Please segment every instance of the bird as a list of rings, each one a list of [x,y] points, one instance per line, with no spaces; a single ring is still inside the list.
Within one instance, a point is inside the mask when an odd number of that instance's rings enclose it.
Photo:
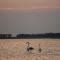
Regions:
[[[42,50],[40,47],[40,43],[39,45],[39,50],[38,48],[39,54]]]
[[[28,52],[30,52],[35,49],[32,47],[30,47],[30,43],[29,42],[25,43],[28,44],[27,49]]]

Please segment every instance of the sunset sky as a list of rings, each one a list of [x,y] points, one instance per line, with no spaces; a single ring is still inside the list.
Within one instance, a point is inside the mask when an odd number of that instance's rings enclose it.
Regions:
[[[6,9],[8,8],[15,9],[13,8],[18,9],[35,9],[48,8],[60,8],[60,0],[0,0],[0,9]]]
[[[0,0],[0,33],[9,33],[13,34],[20,33],[45,33],[53,32],[57,33],[55,32],[60,32],[60,0]]]

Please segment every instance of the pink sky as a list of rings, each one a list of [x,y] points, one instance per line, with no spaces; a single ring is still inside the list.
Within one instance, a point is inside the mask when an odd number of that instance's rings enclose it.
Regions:
[[[60,8],[60,0],[8,0],[10,1],[6,0],[0,0],[0,10],[5,10],[9,9],[10,11],[11,9],[15,10],[13,9],[17,10],[16,9],[20,10],[29,9],[41,9],[45,8],[43,9],[48,8],[48,9],[51,8]]]

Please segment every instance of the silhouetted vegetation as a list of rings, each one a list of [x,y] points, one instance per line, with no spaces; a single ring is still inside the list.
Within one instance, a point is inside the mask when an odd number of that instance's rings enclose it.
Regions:
[[[8,39],[12,37],[12,35],[10,34],[0,34],[0,39]]]
[[[43,34],[17,34],[16,38],[53,38],[58,39],[59,38],[60,40],[60,33],[47,33]]]
[[[12,34],[0,34],[0,39],[25,39],[36,38],[34,39],[39,38],[41,38],[39,39],[44,38],[51,38],[56,39],[60,39],[60,33],[47,33],[43,34],[17,34],[16,37],[12,37]]]

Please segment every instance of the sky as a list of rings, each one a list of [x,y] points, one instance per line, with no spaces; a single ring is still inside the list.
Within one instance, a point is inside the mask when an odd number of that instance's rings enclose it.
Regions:
[[[0,0],[0,9],[6,8],[5,9],[7,8],[11,8],[15,9],[13,8],[25,9],[29,9],[38,8],[39,9],[43,7],[44,8],[59,8],[60,6],[60,0]]]
[[[45,33],[54,32],[55,33],[60,32],[60,0],[0,0],[0,33],[9,33],[13,34],[20,33],[27,33],[29,34],[34,33],[32,34],[39,33]]]

